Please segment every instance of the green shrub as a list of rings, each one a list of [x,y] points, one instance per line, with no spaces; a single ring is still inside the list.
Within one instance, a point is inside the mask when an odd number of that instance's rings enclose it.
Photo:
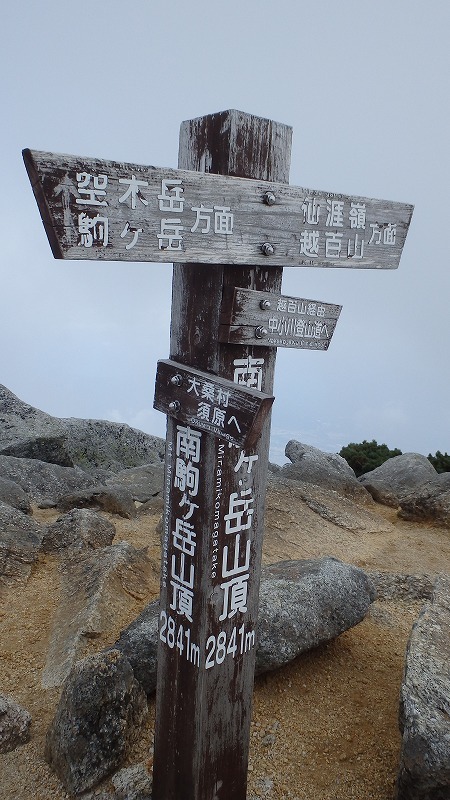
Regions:
[[[443,454],[437,449],[435,456],[432,456],[431,453],[428,455],[428,459],[435,468],[438,473],[450,472],[450,457],[447,453]]]
[[[378,444],[374,439],[370,442],[365,440],[361,443],[350,443],[341,449],[339,454],[347,461],[354,471],[357,477],[365,473],[374,469],[384,463],[388,459],[402,454],[402,451],[396,448],[392,450],[388,448],[386,444]]]

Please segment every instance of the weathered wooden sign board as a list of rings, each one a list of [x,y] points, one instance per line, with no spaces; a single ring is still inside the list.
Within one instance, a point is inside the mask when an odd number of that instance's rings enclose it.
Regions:
[[[342,307],[338,305],[252,290],[235,288],[223,301],[218,341],[239,344],[264,345],[302,349],[327,350],[331,341]]]
[[[80,157],[26,150],[23,155],[51,247],[55,258],[170,262],[181,260],[185,263],[218,263],[258,265],[266,258],[270,265],[370,268],[395,269],[398,265],[412,214],[412,205],[289,186],[283,183],[244,179]]]
[[[256,444],[261,434],[263,425],[272,405],[274,398],[247,386],[190,368],[169,360],[158,361],[155,388],[154,408],[172,416],[180,422],[210,433],[235,445],[250,448]]]
[[[153,792],[153,800],[246,800],[246,790],[270,426],[276,347],[327,349],[342,307],[281,295],[282,266],[397,268],[413,206],[290,187],[288,181],[292,130],[287,126],[236,111],[229,111],[182,123],[178,171],[24,150],[24,159],[55,258],[174,262],[173,278],[170,359],[158,363],[154,405],[168,415],[167,424]]]

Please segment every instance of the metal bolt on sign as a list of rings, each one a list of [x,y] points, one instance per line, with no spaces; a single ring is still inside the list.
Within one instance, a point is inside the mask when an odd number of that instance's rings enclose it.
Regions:
[[[276,197],[274,193],[269,191],[264,194],[263,199],[265,203],[266,204],[270,206],[274,205],[276,202]]]
[[[267,242],[261,246],[261,249],[264,255],[267,256],[273,255],[275,251],[275,249],[272,244],[271,244]]]

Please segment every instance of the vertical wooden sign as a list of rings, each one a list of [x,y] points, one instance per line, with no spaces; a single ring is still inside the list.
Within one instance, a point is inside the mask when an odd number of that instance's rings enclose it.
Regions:
[[[153,800],[246,800],[246,791],[264,510],[270,427],[270,415],[257,444],[249,451],[168,417],[166,451],[164,537],[163,541]],[[174,265],[170,359],[188,366],[272,395],[276,348],[218,343],[222,294],[236,287],[261,291],[281,292],[282,267]],[[179,168],[255,179],[288,182],[292,128],[236,111],[229,111],[186,122],[181,126]],[[223,392],[206,389],[205,383],[196,400],[210,420],[221,415],[228,400]]]

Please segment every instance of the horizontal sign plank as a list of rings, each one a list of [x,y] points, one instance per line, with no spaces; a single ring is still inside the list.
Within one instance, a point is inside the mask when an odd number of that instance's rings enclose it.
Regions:
[[[275,398],[260,391],[221,377],[185,366],[170,360],[159,360],[157,366],[155,389],[154,408],[173,417],[184,424],[210,433],[231,443],[251,449],[257,443],[264,422]]]
[[[225,294],[223,299],[219,332],[219,341],[226,343],[283,347],[314,350],[327,350],[343,306],[298,298],[272,293],[236,288],[230,295]]]
[[[414,207],[410,205],[253,180],[33,151],[23,150],[24,159],[52,251],[55,258],[255,265],[337,267],[394,269],[398,266]]]

